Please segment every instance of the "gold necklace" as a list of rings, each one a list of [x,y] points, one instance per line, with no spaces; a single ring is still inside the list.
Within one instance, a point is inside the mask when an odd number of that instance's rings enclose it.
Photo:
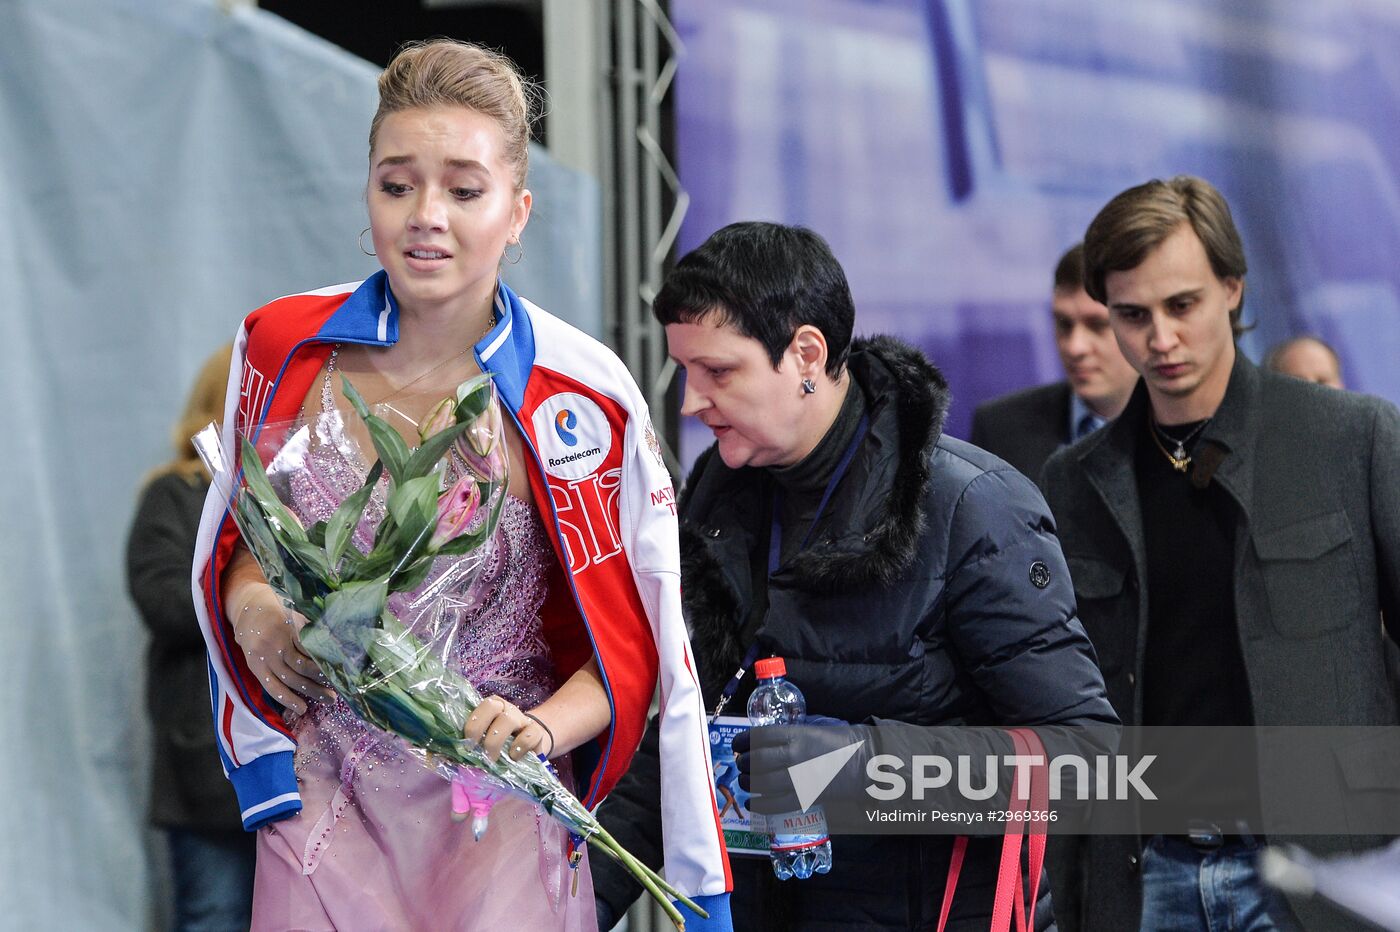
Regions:
[[[397,396],[435,372],[461,357],[471,350],[496,326],[497,320],[494,308],[490,312],[487,324],[483,331],[461,351],[441,361],[408,382],[396,388],[388,394],[367,405],[372,408]],[[328,365],[328,372],[333,370],[340,346],[336,344],[333,348]]]
[[[1174,452],[1168,451],[1161,439],[1158,427],[1153,416],[1149,414],[1149,432],[1158,448],[1168,460],[1176,471],[1185,473],[1193,458],[1187,454],[1185,445],[1204,429],[1210,418],[1204,420],[1184,438],[1180,439],[1165,435],[1176,444]]]

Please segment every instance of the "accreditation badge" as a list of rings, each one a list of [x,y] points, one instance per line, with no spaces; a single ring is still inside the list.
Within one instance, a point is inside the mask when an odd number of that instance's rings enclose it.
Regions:
[[[768,855],[770,842],[767,835],[754,830],[747,805],[750,795],[739,786],[739,771],[732,746],[733,737],[751,727],[748,718],[735,716],[720,716],[708,724],[711,757],[714,765],[715,799],[727,849],[730,855]]]

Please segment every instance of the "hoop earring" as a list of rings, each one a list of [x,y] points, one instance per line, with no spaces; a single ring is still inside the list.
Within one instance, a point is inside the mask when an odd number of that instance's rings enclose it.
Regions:
[[[508,243],[503,251],[503,257],[506,262],[513,265],[517,264],[522,260],[524,255],[523,246],[520,241],[517,239]],[[508,251],[511,246],[517,247],[517,253],[512,257]]]
[[[370,257],[378,257],[375,252],[365,249],[363,242],[363,236],[370,231],[371,227],[367,227],[361,231],[357,240],[361,252]]]
[[[817,389],[815,382],[810,378],[806,378],[802,380],[801,385],[804,395],[816,394]]]

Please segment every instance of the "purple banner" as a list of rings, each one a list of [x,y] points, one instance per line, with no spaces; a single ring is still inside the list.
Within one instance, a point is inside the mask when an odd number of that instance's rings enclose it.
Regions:
[[[808,225],[827,238],[848,272],[858,308],[857,333],[895,333],[921,347],[946,373],[955,395],[948,432],[965,437],[974,404],[1000,393],[1061,378],[1048,309],[1053,264],[1112,194],[1150,178],[1191,172],[1215,183],[1231,202],[1249,260],[1244,319],[1257,325],[1241,344],[1256,361],[1271,343],[1298,332],[1314,332],[1338,347],[1349,387],[1400,400],[1400,99],[1400,9],[1390,4],[1186,0],[1124,4],[1115,0],[672,0],[672,13],[685,46],[676,92],[678,163],[692,202],[680,239],[684,251],[732,220],[761,219]],[[708,432],[686,429],[682,450],[687,464],[709,441]]]

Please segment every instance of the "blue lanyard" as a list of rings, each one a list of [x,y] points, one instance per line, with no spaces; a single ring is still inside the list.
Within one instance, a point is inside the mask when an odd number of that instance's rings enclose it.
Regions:
[[[868,414],[863,414],[853,437],[828,481],[814,517],[799,546],[799,552],[805,549],[835,490],[848,470],[860,445],[868,431],[869,421]],[[727,704],[735,695],[742,680],[758,656],[759,646],[756,640],[748,648],[738,669],[724,687],[711,717],[711,722],[718,718]],[[768,573],[770,577],[777,572],[781,557],[782,528],[781,523],[782,491],[779,487],[774,494],[769,542]]]
[[[827,483],[815,514],[799,546],[799,552],[805,549],[836,488],[848,470],[856,452],[868,429],[868,415],[862,415],[854,435]],[[772,520],[769,541],[768,573],[770,577],[777,572],[781,557],[782,528],[781,524],[782,490],[779,486],[774,492]]]

